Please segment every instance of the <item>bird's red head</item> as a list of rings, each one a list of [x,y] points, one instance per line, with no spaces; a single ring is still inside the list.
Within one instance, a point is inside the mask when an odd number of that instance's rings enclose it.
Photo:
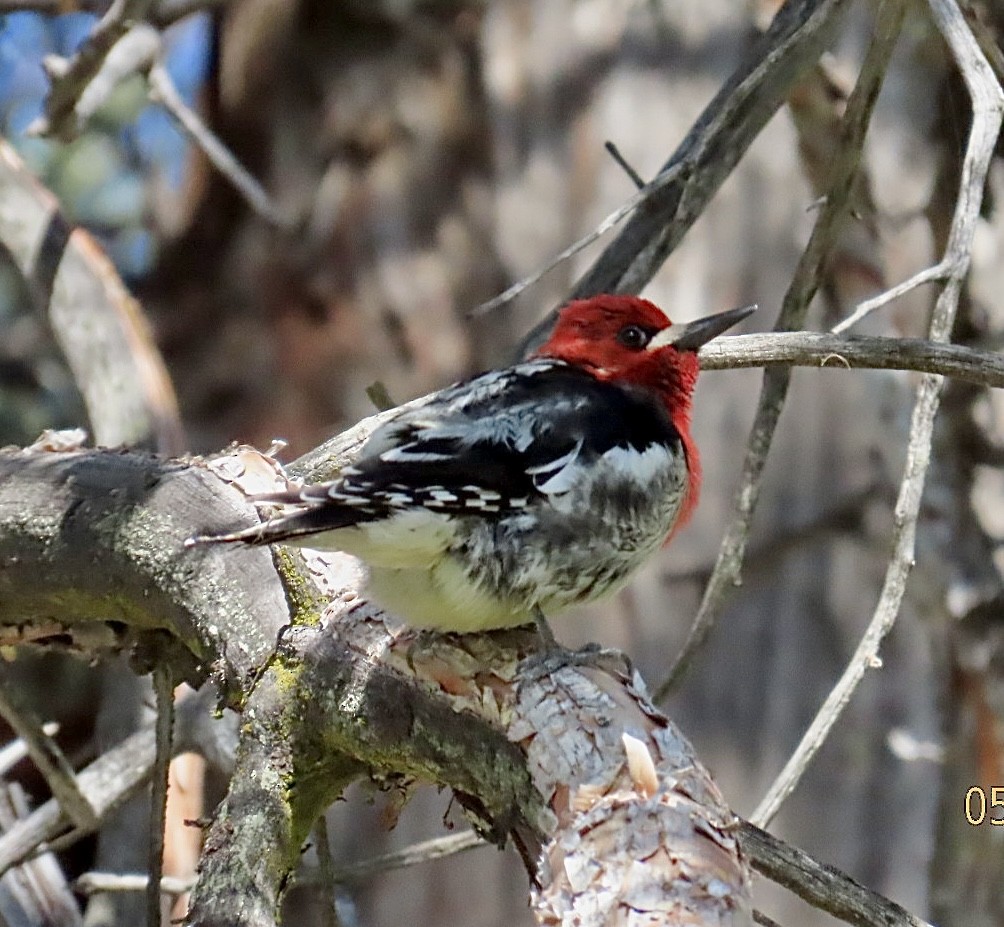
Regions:
[[[687,504],[678,525],[683,523],[696,501],[700,478],[699,456],[690,433],[691,400],[699,371],[697,351],[704,344],[750,314],[756,308],[751,306],[714,315],[686,324],[672,324],[665,314],[650,301],[633,296],[603,295],[570,303],[561,310],[550,338],[537,352],[536,356],[557,358],[584,367],[599,379],[633,385],[652,392],[659,397],[681,437],[686,451],[691,483]]]
[[[755,307],[746,307],[703,318],[691,323],[674,325],[661,310],[650,301],[632,296],[602,295],[572,302],[561,309],[555,327],[548,341],[536,352],[536,356],[557,358],[585,367],[598,378],[632,384],[656,392],[665,403],[675,422],[678,413],[687,413],[699,370],[697,351],[699,347],[750,314]]]

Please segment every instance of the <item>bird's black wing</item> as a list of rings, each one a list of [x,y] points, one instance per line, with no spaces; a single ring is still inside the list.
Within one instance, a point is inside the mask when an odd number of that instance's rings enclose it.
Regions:
[[[375,431],[360,451],[360,456],[335,481],[272,497],[267,500],[302,505],[297,512],[275,518],[258,528],[219,538],[254,543],[266,543],[385,518],[414,507],[458,515],[497,517],[525,507],[542,496],[561,494],[605,452],[616,446],[641,452],[656,443],[677,450],[681,440],[662,404],[643,391],[601,381],[581,368],[550,359],[540,359],[482,375],[430,395],[425,401],[410,405]]]

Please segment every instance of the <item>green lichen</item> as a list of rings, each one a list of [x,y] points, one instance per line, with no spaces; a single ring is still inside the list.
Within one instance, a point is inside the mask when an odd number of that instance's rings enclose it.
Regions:
[[[291,549],[279,546],[272,547],[273,560],[282,582],[293,625],[316,626],[320,621],[323,610],[327,603],[317,589],[315,585],[305,574],[302,560]]]

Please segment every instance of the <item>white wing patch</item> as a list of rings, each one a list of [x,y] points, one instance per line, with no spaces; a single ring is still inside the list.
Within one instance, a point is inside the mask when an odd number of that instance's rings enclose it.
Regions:
[[[583,439],[580,438],[569,452],[544,464],[529,468],[525,471],[532,476],[534,484],[539,491],[547,495],[559,495],[567,492],[573,488],[582,476],[580,469],[576,464],[578,457],[583,445]]]
[[[616,446],[606,451],[602,456],[600,470],[615,473],[622,478],[626,478],[643,486],[649,485],[673,465],[673,454],[664,444],[651,444],[642,451],[629,447]]]
[[[451,459],[451,455],[444,453],[414,450],[421,446],[418,441],[382,452],[379,456],[382,461],[390,463],[400,462],[407,463],[444,461]]]

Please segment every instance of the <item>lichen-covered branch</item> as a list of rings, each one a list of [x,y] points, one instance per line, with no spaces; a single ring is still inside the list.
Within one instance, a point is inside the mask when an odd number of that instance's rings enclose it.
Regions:
[[[627,923],[632,911],[676,912],[696,923],[749,923],[749,882],[731,829],[734,819],[685,739],[648,704],[641,683],[570,668],[548,676],[522,677],[517,668],[536,642],[532,631],[424,638],[390,631],[381,612],[360,598],[360,566],[346,555],[283,551],[184,548],[184,539],[200,531],[241,525],[256,516],[243,494],[279,478],[268,460],[245,448],[215,463],[172,463],[133,452],[32,450],[0,452],[0,636],[88,649],[95,641],[134,649],[139,660],[164,659],[196,679],[211,676],[221,684],[227,701],[242,708],[241,736],[230,790],[208,834],[190,916],[192,925],[274,925],[281,891],[315,819],[349,782],[361,775],[418,777],[453,789],[484,835],[499,842],[512,835],[536,877],[535,909],[541,923],[556,923],[574,912],[583,925]],[[60,810],[32,823],[39,842],[59,832]]]

